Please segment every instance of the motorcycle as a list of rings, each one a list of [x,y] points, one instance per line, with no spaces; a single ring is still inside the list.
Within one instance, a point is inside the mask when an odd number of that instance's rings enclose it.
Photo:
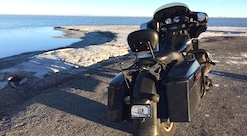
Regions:
[[[141,25],[141,30],[135,31],[129,34],[127,40],[131,50],[136,54],[135,62],[129,67],[125,69],[114,77],[110,83],[108,89],[108,120],[112,122],[119,122],[127,120],[131,122],[132,134],[141,136],[162,135],[174,135],[176,123],[183,122],[190,122],[201,98],[206,94],[212,84],[212,82],[208,75],[212,66],[216,64],[209,59],[209,53],[204,49],[199,48],[198,36],[202,33],[206,31],[207,27],[208,17],[206,13],[200,12],[194,12],[189,10],[188,6],[182,3],[172,3],[159,7],[154,13],[152,20],[146,23]]]

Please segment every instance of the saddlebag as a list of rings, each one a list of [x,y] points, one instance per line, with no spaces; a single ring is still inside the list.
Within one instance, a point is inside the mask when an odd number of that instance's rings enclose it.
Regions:
[[[108,90],[108,120],[112,122],[120,122],[126,119],[127,119],[127,113],[128,107],[126,103],[125,105],[124,99],[128,94],[128,90],[126,85],[125,82],[124,76],[122,72],[118,74],[112,79],[112,80],[109,85]]]
[[[187,61],[187,60],[179,64],[172,69],[169,74],[164,83],[166,89],[166,93],[168,106],[168,112],[170,119],[170,121],[175,122],[186,122],[191,121],[191,115],[192,117],[194,111],[198,104],[202,94],[202,80],[201,67],[198,62],[197,60]]]

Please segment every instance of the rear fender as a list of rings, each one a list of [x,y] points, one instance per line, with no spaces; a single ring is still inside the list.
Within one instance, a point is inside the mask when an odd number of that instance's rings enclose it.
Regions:
[[[141,99],[145,99],[145,96],[148,100],[149,99],[147,94],[155,95],[157,94],[156,89],[155,83],[156,79],[151,73],[147,72],[140,72],[137,77],[135,82],[133,96],[134,98],[134,102],[136,102]]]
[[[147,72],[140,72],[137,77],[135,82],[133,96],[133,104],[149,104],[151,107],[151,116],[150,118],[140,119],[133,119],[132,122],[132,130],[135,135],[158,135],[159,131],[159,121],[157,117],[157,102],[159,101],[159,97],[156,90],[156,84],[155,86],[156,80],[156,79],[151,73]]]

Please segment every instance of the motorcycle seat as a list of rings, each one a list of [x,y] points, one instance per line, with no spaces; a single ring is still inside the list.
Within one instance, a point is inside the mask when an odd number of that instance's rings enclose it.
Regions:
[[[180,62],[184,60],[184,58],[181,53],[176,52],[175,51],[173,52],[160,53],[154,55],[157,57],[153,58],[152,59],[152,55],[149,53],[146,54],[138,58],[138,64],[141,65],[153,65],[157,62],[160,62],[164,64],[168,64],[175,60],[178,60],[176,61]]]

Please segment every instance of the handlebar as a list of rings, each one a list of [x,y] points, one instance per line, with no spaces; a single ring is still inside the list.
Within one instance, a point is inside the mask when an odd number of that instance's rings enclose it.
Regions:
[[[186,34],[190,34],[191,37],[195,38],[199,36],[200,34],[201,33],[205,31],[207,27],[208,17],[206,13],[198,12],[191,12],[190,14],[184,15],[179,15],[181,16],[176,15],[160,19],[153,22],[153,29],[155,29],[162,35],[163,35],[162,37],[167,34],[169,33],[173,33]]]

